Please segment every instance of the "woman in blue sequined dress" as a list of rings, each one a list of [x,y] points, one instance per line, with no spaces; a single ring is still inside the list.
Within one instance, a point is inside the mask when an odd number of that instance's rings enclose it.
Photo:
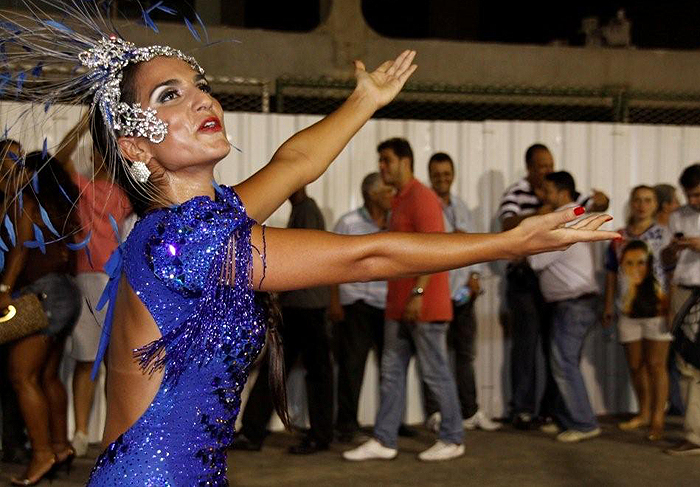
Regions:
[[[44,62],[74,64],[79,69],[57,70],[46,83],[24,82],[28,73],[20,72],[13,78],[20,98],[42,106],[45,114],[54,102],[88,105],[93,142],[129,196],[139,221],[104,267],[111,279],[97,308],[109,303],[96,363],[107,360],[107,414],[103,450],[90,476],[90,486],[226,486],[226,448],[233,438],[240,397],[251,365],[268,339],[279,413],[285,418],[283,373],[279,339],[254,291],[274,292],[336,283],[386,279],[437,272],[489,260],[509,258],[566,247],[574,242],[610,239],[618,234],[596,230],[608,216],[591,216],[563,229],[578,216],[574,209],[528,219],[512,230],[497,235],[389,233],[347,237],[319,231],[268,229],[260,225],[295,191],[318,178],[374,112],[391,101],[414,71],[414,51],[406,51],[369,74],[361,62],[355,62],[356,89],[336,111],[287,140],[263,169],[231,189],[212,183],[214,166],[230,152],[220,104],[212,97],[203,70],[193,58],[167,46],[137,47],[117,36],[102,7],[112,2],[48,1],[76,25],[65,25],[37,8],[33,15],[10,19],[0,14],[0,36],[7,66],[23,66],[33,59],[32,76],[40,76]],[[22,484],[32,485],[58,464],[54,457]],[[145,23],[157,31],[147,12],[159,8],[170,15],[175,11],[157,2],[142,12]],[[19,114],[35,123],[38,111],[25,110]],[[88,240],[71,247],[79,250]]]
[[[352,237],[314,231],[265,229],[259,225],[297,189],[319,177],[347,143],[377,109],[392,100],[414,69],[414,52],[406,51],[371,74],[360,63],[356,63],[357,88],[340,109],[286,141],[262,170],[233,188],[212,186],[213,168],[229,151],[220,104],[210,95],[206,79],[180,58],[160,57],[133,66],[122,81],[122,99],[156,109],[159,118],[168,123],[168,134],[160,144],[143,137],[119,137],[119,147],[127,161],[144,161],[151,173],[150,182],[160,188],[169,201],[143,206],[142,217],[112,260],[107,394],[108,407],[104,449],[92,473],[89,485],[226,485],[226,448],[234,434],[234,426],[249,368],[265,343],[266,319],[255,301],[254,290],[278,291],[332,283],[377,279],[438,271],[478,261],[506,258],[567,246],[576,240],[596,240],[615,236],[607,232],[593,232],[607,217],[590,217],[575,231],[557,228],[575,217],[573,211],[530,219],[513,231],[497,235],[382,234]]]

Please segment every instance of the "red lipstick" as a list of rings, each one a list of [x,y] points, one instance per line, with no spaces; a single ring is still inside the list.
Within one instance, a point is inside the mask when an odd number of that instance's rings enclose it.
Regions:
[[[222,128],[220,121],[217,117],[212,116],[205,119],[201,124],[198,129],[199,132],[208,132],[212,133],[219,132],[223,129]]]

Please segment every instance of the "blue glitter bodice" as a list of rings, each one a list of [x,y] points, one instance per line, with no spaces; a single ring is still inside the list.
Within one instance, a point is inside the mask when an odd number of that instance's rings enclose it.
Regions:
[[[251,282],[252,248],[249,231],[255,222],[247,216],[241,201],[232,189],[218,186],[216,200],[198,196],[176,207],[152,212],[138,222],[112,262],[108,291],[111,309],[122,272],[153,317],[162,335],[160,339],[135,350],[135,356],[145,373],[164,368],[163,379],[155,398],[141,417],[101,454],[94,468],[88,486],[215,486],[228,485],[226,477],[226,448],[233,438],[235,421],[240,408],[240,397],[251,365],[264,345],[265,323],[263,313],[256,307]],[[103,354],[110,331],[113,309],[108,311],[100,349]]]

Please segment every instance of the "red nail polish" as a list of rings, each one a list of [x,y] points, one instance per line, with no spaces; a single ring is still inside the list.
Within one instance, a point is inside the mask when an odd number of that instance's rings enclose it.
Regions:
[[[583,214],[585,211],[585,209],[583,207],[579,206],[580,207],[576,207],[574,211],[575,213],[575,215],[579,216]]]

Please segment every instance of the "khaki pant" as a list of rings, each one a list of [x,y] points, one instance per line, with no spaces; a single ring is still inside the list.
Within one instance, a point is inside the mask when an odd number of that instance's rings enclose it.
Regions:
[[[681,382],[681,393],[686,409],[686,413],[684,421],[685,440],[700,446],[700,370],[685,361],[678,354],[676,358],[678,369],[682,375]],[[675,286],[672,296],[671,308],[674,316],[691,294],[689,290]]]

